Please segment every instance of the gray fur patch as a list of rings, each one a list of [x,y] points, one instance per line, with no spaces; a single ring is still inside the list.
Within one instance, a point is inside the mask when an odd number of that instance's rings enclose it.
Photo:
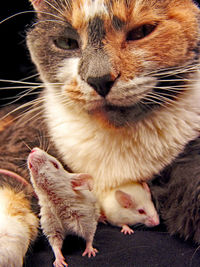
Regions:
[[[79,67],[79,73],[82,79],[86,82],[89,77],[100,77],[110,74],[111,67],[110,65],[108,56],[106,54],[103,49],[95,50],[95,48],[90,46],[89,46],[82,52],[82,56]]]
[[[122,29],[125,24],[123,21],[116,16],[113,16],[112,23],[113,26],[115,30],[120,31],[118,30],[122,30]]]
[[[89,21],[88,28],[88,44],[90,44],[95,45],[102,46],[102,41],[105,36],[104,22],[98,15],[91,20]]]

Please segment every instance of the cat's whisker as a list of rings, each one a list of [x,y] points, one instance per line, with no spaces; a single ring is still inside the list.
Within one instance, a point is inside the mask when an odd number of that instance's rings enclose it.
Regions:
[[[31,92],[37,89],[42,88],[42,86],[36,86],[38,87],[33,87],[28,90],[24,91],[26,92],[19,93],[19,94],[15,96],[16,99],[10,102],[9,105],[13,104],[18,101],[27,96],[30,95]],[[8,105],[7,103],[6,105]]]
[[[22,143],[31,151],[32,150],[30,146],[23,140],[22,139]]]
[[[47,141],[49,141],[47,137],[46,139],[46,137],[43,133],[42,135],[42,131],[39,137],[38,135],[40,147],[45,151],[47,151],[47,147],[49,146],[49,142]]]
[[[162,96],[167,98],[168,100],[169,94],[164,92],[160,92],[159,96],[162,97]],[[177,95],[173,95],[173,100],[171,98],[172,101],[176,100],[178,100],[180,97]],[[175,91],[173,91],[173,93],[178,93]],[[182,96],[184,93],[183,91]],[[186,93],[185,92],[185,94],[186,94]]]
[[[15,108],[6,114],[2,117],[1,116],[0,120],[3,120],[9,116],[15,113],[16,112],[20,112],[20,110],[22,110],[22,114],[17,115],[13,120],[16,120],[23,116],[27,115],[28,112],[34,112],[36,108],[34,106],[38,105],[43,103],[43,97],[39,97],[41,98],[38,98],[34,100],[27,102]],[[30,108],[30,111],[27,109]],[[40,109],[42,108],[40,107],[39,107]]]
[[[175,77],[181,74],[191,73],[195,70],[190,70],[192,69],[188,70],[184,69],[184,70],[171,71],[170,73],[170,71],[164,72],[159,73],[159,72],[153,75],[156,77],[160,76],[164,78],[164,77],[175,76]],[[187,79],[183,77],[179,77],[184,80],[185,79]]]
[[[41,110],[41,107],[37,107],[39,108],[34,108],[34,110],[30,109],[29,111],[24,114],[22,114],[19,116],[18,116],[17,120],[25,120],[23,119],[27,116],[26,120],[27,122],[27,123],[38,117],[40,117],[41,114],[43,114],[43,110]],[[32,116],[29,115],[32,113],[34,113],[34,111],[38,111],[36,112],[38,113]]]
[[[173,92],[171,91],[177,92],[186,91],[190,90],[190,89],[187,84],[182,84],[184,85],[180,85],[166,86],[157,86],[157,85],[152,88],[152,86],[145,86],[145,89],[157,89],[162,90],[169,91]]]
[[[66,10],[67,7],[67,9],[71,8],[71,5],[68,4],[70,3],[65,0],[63,2],[62,0],[58,0],[59,2],[59,6],[60,4],[61,9]],[[56,1],[54,0],[53,1],[56,3]]]
[[[166,86],[156,86],[153,88],[162,89],[169,89],[169,91],[174,89],[177,90],[182,90],[184,87],[184,91],[186,89],[188,89],[189,91],[188,84],[182,84],[178,85]]]
[[[9,100],[7,101],[11,100],[9,101],[15,100],[15,101],[7,103],[8,104],[1,105],[1,107],[10,105],[10,104],[18,101],[18,96],[20,95],[21,96],[21,94],[17,94],[19,95],[8,97],[4,97],[3,100]],[[40,93],[38,92],[31,92],[30,94],[29,92],[27,96],[34,96],[35,95],[36,96]],[[24,96],[21,97],[22,99],[23,97]]]
[[[57,15],[47,12],[41,11],[36,12],[44,15],[48,15],[58,19],[59,20],[64,21],[62,22],[66,22],[67,21],[63,18],[63,14],[62,17],[60,17]]]
[[[175,76],[176,74],[187,73],[188,73],[198,70],[200,66],[200,64],[197,64],[193,65],[178,67],[172,67],[161,69],[160,69],[146,73],[145,77],[146,76],[150,76],[152,75],[156,77],[159,76],[165,77],[166,76]]]
[[[145,96],[141,102],[142,104],[142,101],[145,106],[146,102],[143,101],[146,100],[144,101],[149,101],[149,104],[158,104],[160,106],[164,107],[166,109],[170,109],[170,106],[174,106],[172,105],[173,101],[171,101],[167,98],[162,96],[163,97],[158,97],[157,95],[153,94],[149,95],[151,94],[147,95],[146,98]],[[164,100],[162,103],[161,100]]]
[[[198,246],[195,250],[190,260],[190,266],[188,267],[192,267],[192,262],[196,253],[198,252],[199,249],[200,251],[200,246]]]
[[[65,0],[65,4],[68,9],[71,9],[72,8],[71,1]]]
[[[22,80],[22,82],[36,77],[39,77],[39,73],[35,73],[37,74],[34,74],[20,80],[21,82]]]
[[[38,86],[43,87],[45,86],[44,83],[41,82],[31,82],[20,80],[14,80],[0,79],[0,82],[4,83],[8,83],[9,85],[9,83],[14,84],[20,84],[22,89],[24,88],[28,88],[29,87],[30,89],[30,86]],[[64,85],[64,83],[60,83],[56,82],[57,83],[52,83],[48,82],[50,83],[45,83],[48,87],[48,85],[56,86],[60,86]],[[14,86],[6,86],[10,88],[6,88],[9,89],[13,87]],[[0,89],[3,88],[2,86]]]
[[[37,85],[41,85],[44,83],[38,82],[32,82],[22,81],[14,80],[0,79],[0,82],[8,83],[12,83],[26,85],[31,85],[35,86]]]
[[[63,13],[60,9],[59,11],[59,8],[58,8],[54,5],[49,2],[50,1],[44,0],[45,4],[46,3],[55,10],[63,17],[64,17],[64,11]],[[56,1],[55,3],[57,3]]]
[[[31,87],[29,86],[22,86],[24,87],[20,86],[8,86],[6,87],[0,87],[0,90],[9,90],[22,89],[28,89]],[[38,87],[40,87],[39,85]]]
[[[167,104],[174,104],[175,100],[173,99],[170,99],[169,96],[170,95],[164,96],[165,95],[160,93],[158,96],[156,93],[152,92],[151,91],[147,97],[150,97],[159,101],[165,100],[164,101],[164,103]],[[172,97],[174,98],[174,96]]]
[[[43,140],[44,146],[44,150],[48,153],[49,150],[51,146],[49,139],[50,138],[45,138],[47,137],[43,135],[43,138],[44,142]]]
[[[56,18],[60,20],[61,21],[66,22],[63,18],[63,14],[60,12],[58,12],[62,14],[62,17],[60,17],[54,14],[47,12],[41,11],[37,11],[37,12],[34,10],[27,10],[25,11],[19,12],[12,15],[0,21],[0,25],[6,22],[7,21],[12,19],[15,18],[15,17],[20,15],[32,13],[39,14],[39,13],[44,15],[48,15]]]
[[[36,13],[36,11],[32,10],[33,11],[28,10],[30,11],[24,11],[16,13],[0,21],[0,25],[9,20],[16,17],[17,16],[30,13]]]
[[[4,115],[4,116],[0,118],[0,120],[4,120],[5,119],[9,116],[16,112],[17,112],[22,109],[26,107],[32,105],[29,103],[30,102],[26,103],[17,107],[18,108],[15,108],[9,112]]]
[[[35,26],[41,23],[51,22],[61,24],[59,25],[65,26],[66,24],[66,22],[55,20],[46,19],[42,21],[43,20],[41,20],[33,24],[33,26]]]

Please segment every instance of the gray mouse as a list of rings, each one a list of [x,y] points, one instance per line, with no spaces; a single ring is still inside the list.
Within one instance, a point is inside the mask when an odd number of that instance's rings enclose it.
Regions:
[[[96,229],[99,216],[99,208],[95,197],[91,191],[92,189],[93,181],[91,176],[87,174],[73,174],[66,171],[58,160],[44,151],[38,148],[34,148],[28,156],[28,166],[30,173],[33,186],[38,198],[41,209],[40,213],[41,219],[41,226],[44,233],[47,237],[55,255],[54,267],[59,267],[68,266],[61,251],[64,239],[67,234],[75,234],[82,237],[86,240],[86,248],[82,255],[84,256],[88,254],[88,257],[95,256],[98,251],[93,246],[93,240]]]

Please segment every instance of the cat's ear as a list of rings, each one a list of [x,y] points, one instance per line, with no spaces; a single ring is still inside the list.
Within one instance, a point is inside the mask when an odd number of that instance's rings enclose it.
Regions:
[[[30,2],[31,2],[33,6],[36,11],[41,11],[44,4],[45,0],[30,0]]]

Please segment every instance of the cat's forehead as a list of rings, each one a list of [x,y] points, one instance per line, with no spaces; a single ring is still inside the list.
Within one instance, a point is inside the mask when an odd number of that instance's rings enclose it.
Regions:
[[[102,0],[87,0],[85,1],[77,1],[77,3],[80,3],[81,5],[81,9],[83,13],[85,18],[88,19],[89,19],[96,16],[97,15],[102,15],[100,14],[108,15],[108,1]],[[74,2],[75,3],[76,1]]]
[[[66,19],[70,22],[72,26],[77,29],[84,28],[86,24],[94,19],[99,18],[103,21],[105,26],[111,24],[117,26],[115,27],[120,27],[120,25],[135,21],[137,24],[137,19],[139,16],[140,24],[143,17],[147,21],[151,21],[152,17],[156,18],[156,13],[159,14],[160,12],[159,10],[167,6],[165,5],[171,1],[167,0],[163,1],[147,0],[64,0],[64,4],[66,5],[65,15]],[[151,7],[154,6],[154,9]]]

